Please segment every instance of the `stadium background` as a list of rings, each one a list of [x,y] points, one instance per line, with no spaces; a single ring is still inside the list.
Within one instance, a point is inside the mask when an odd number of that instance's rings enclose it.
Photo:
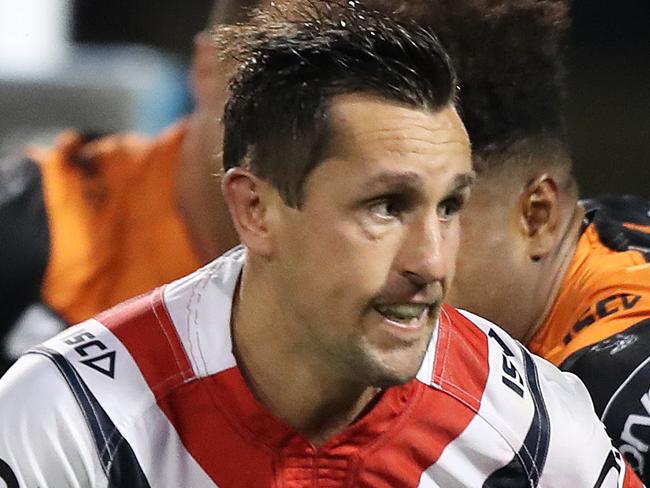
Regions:
[[[90,132],[133,130],[153,133],[192,108],[186,78],[193,36],[205,23],[213,0],[0,0],[0,153],[17,151],[25,141],[47,142],[59,129],[71,126]],[[585,197],[608,192],[635,193],[650,198],[650,32],[647,25],[650,7],[647,0],[575,0],[573,7],[573,29],[570,37],[567,117],[577,176]]]

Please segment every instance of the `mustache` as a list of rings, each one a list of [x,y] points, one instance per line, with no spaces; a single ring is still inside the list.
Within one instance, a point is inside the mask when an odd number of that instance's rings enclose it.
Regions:
[[[414,283],[413,281],[402,275],[398,275],[390,278],[370,301],[370,307],[374,307],[380,305],[387,305],[407,303],[416,303],[427,304],[434,307],[439,306],[443,301],[446,294],[446,284],[441,281],[435,281],[422,285]]]

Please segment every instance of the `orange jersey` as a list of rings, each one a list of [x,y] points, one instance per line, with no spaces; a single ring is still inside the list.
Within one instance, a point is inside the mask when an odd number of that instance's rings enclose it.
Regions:
[[[545,322],[528,346],[533,352],[542,356],[559,366],[574,353],[607,339],[650,317],[650,264],[647,260],[650,250],[641,246],[635,246],[633,240],[635,236],[650,243],[650,225],[623,221],[615,222],[610,215],[604,216],[602,208],[595,211],[596,219],[587,215],[587,219],[591,219],[583,229],[574,257],[566,274],[554,306]]]
[[[82,321],[115,304],[194,270],[200,263],[174,199],[174,182],[180,159],[180,150],[186,130],[184,124],[180,124],[153,139],[130,135],[115,135],[85,142],[80,134],[71,131],[62,135],[52,150],[34,152],[31,156],[40,165],[43,193],[49,226],[50,250],[42,287],[42,299],[69,323]]]
[[[585,221],[574,257],[565,276],[555,303],[547,319],[529,345],[531,351],[546,358],[563,369],[576,373],[588,387],[596,408],[616,444],[642,475],[646,484],[650,479],[650,399],[648,395],[650,382],[650,202],[636,197],[606,197],[582,202],[586,210]]]

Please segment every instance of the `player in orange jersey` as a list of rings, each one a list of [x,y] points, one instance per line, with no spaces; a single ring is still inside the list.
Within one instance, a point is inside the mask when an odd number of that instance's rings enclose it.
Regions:
[[[567,6],[560,0],[519,0],[515,2],[484,0],[419,2],[398,2],[398,11],[424,24],[433,25],[456,63],[461,87],[461,112],[473,145],[473,158],[478,177],[473,195],[462,217],[463,234],[458,269],[449,298],[451,303],[474,312],[500,324],[529,348],[564,369],[576,373],[587,385],[596,408],[617,446],[648,484],[650,473],[650,246],[650,203],[643,198],[614,196],[579,201],[577,184],[573,177],[562,112],[564,90],[562,53],[568,22]]]
[[[0,374],[29,341],[38,342],[38,334],[51,335],[60,327],[81,321],[117,303],[189,272],[233,246],[237,241],[220,194],[217,174],[220,170],[221,125],[219,121],[225,94],[226,69],[216,55],[207,31],[196,36],[192,68],[192,81],[196,103],[195,112],[157,137],[150,138],[129,134],[118,134],[92,139],[72,130],[62,134],[54,146],[45,150],[31,150],[25,159],[0,163],[0,295],[4,304],[0,313]],[[259,1],[215,1],[211,24],[228,24],[243,20]],[[26,310],[42,310],[42,305],[53,312],[54,320],[45,321],[42,312],[16,322]]]

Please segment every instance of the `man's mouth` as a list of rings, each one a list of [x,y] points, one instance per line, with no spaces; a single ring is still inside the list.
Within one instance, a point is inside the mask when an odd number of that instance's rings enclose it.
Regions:
[[[425,324],[430,307],[431,308],[429,304],[424,304],[407,303],[403,304],[377,305],[373,308],[385,318],[399,326],[407,328],[417,328]]]

